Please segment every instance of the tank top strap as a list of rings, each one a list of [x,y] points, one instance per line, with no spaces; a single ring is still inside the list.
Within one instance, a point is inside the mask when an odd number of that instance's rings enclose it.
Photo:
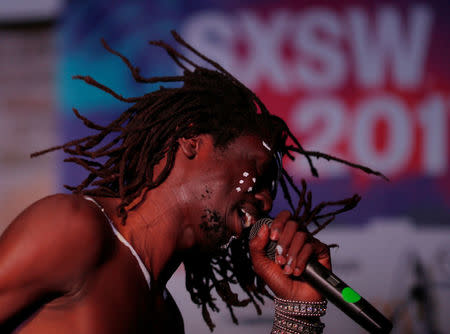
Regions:
[[[85,195],[84,198],[85,199],[94,203],[101,211],[106,218],[110,225],[114,233],[119,240],[121,242],[127,247],[128,247],[132,254],[136,259],[143,274],[149,288],[150,288],[150,276],[149,272],[145,266],[143,262],[135,250],[127,240],[120,233],[116,228],[113,223],[112,221],[106,213],[104,208],[93,198]]]

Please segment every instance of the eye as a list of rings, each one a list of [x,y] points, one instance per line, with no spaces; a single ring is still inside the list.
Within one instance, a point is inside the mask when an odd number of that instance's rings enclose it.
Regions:
[[[282,169],[281,162],[281,158],[274,157],[269,163],[265,165],[260,176],[257,177],[255,185],[253,188],[253,192],[256,193],[264,190],[268,190],[272,198],[275,198],[278,186],[278,182],[281,176]]]

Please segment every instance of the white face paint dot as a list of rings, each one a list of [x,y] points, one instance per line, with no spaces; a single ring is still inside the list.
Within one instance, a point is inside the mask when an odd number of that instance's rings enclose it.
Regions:
[[[256,183],[256,178],[252,178],[253,183]]]
[[[263,146],[269,151],[271,151],[271,150],[270,146],[266,143],[264,142],[266,141],[262,141]]]
[[[249,173],[248,172],[244,172],[243,175],[244,177],[248,177],[249,175]]]
[[[239,184],[243,184],[244,182],[244,180],[240,180],[239,183]]]
[[[247,191],[248,192],[250,192],[254,189],[251,187],[249,187]]]
[[[241,190],[240,186],[239,188],[238,186],[236,189],[237,192],[240,192]]]

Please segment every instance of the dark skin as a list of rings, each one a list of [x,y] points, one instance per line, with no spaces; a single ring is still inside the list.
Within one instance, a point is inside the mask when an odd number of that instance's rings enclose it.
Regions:
[[[268,188],[260,187],[252,192],[249,186],[254,178],[257,185],[265,176],[265,170],[273,157],[256,136],[240,136],[225,149],[219,149],[214,146],[212,137],[207,134],[188,139],[181,139],[173,170],[163,184],[149,192],[140,208],[130,211],[125,227],[114,211],[121,200],[113,198],[96,198],[119,231],[139,254],[151,276],[151,289],[149,289],[136,260],[127,248],[114,235],[105,217],[95,204],[78,195],[54,195],[38,201],[19,215],[0,238],[0,328],[2,333],[15,329],[17,333],[184,333],[182,316],[170,295],[164,298],[165,284],[190,251],[213,252],[234,236],[239,237],[244,229],[241,208],[256,218],[270,211],[272,203]],[[271,229],[263,228],[255,239],[249,243],[254,268],[278,297],[306,301],[319,300],[323,297],[306,283],[292,280],[289,275],[300,275],[308,258],[314,253],[324,266],[331,267],[327,247],[316,240],[309,240],[304,232],[297,232],[288,212],[282,212],[275,219]],[[276,263],[266,259],[263,251],[270,234],[270,239],[277,240],[283,250]],[[241,190],[236,191],[243,173],[249,174]]]

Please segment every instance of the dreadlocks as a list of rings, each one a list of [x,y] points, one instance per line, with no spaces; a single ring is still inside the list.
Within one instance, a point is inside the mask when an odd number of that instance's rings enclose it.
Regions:
[[[178,44],[216,69],[212,70],[201,67],[163,41],[153,41],[149,43],[162,48],[183,71],[184,75],[146,78],[140,75],[140,69],[132,65],[126,57],[111,48],[102,40],[105,49],[117,56],[127,65],[136,83],[151,83],[183,82],[182,88],[162,88],[139,97],[126,98],[88,76],[78,76],[73,77],[96,87],[122,101],[133,105],[107,126],[97,125],[73,109],[74,114],[89,128],[96,130],[96,134],[75,140],[32,154],[32,158],[60,148],[70,156],[63,161],[79,164],[90,173],[78,186],[64,186],[71,191],[86,195],[121,198],[116,212],[121,217],[122,225],[126,223],[128,211],[136,209],[144,200],[147,192],[163,183],[168,176],[174,164],[179,138],[190,138],[200,134],[210,134],[214,139],[215,146],[224,148],[234,139],[243,134],[256,135],[268,141],[276,152],[293,160],[296,152],[305,157],[314,176],[319,176],[310,157],[333,160],[384,178],[382,174],[365,167],[323,153],[304,150],[283,120],[271,114],[255,94],[218,64],[200,53],[173,31],[172,35]],[[235,323],[238,323],[232,308],[252,303],[259,314],[263,296],[271,296],[264,283],[253,271],[245,237],[234,241],[229,248],[218,255],[211,256],[205,255],[204,261],[185,261],[186,277],[186,286],[194,303],[201,306],[204,319],[211,330],[215,328],[208,310],[219,311],[210,292],[214,289],[226,304]],[[282,169],[280,184],[284,195],[302,228],[313,222],[317,228],[310,234],[315,234],[333,220],[336,214],[349,210],[358,204],[358,195],[336,202],[324,202],[311,210],[311,193],[306,191],[306,184],[302,182],[302,190],[298,189],[286,171]],[[230,284],[239,284],[249,298],[241,301],[231,289]],[[154,167],[165,157],[165,163],[160,173],[154,175]],[[332,206],[341,206],[337,210],[321,214],[323,209]],[[129,209],[130,205],[139,195],[143,195],[140,201]],[[293,202],[292,191],[300,200],[296,207]]]

